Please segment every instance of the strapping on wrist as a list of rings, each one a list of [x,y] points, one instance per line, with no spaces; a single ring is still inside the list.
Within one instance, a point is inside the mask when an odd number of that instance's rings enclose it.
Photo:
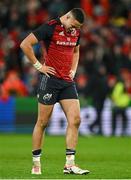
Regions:
[[[37,60],[35,64],[32,65],[38,70],[40,70],[42,68],[42,64]]]

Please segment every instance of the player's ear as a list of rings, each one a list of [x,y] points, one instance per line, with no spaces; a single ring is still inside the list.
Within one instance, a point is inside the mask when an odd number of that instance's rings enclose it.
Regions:
[[[68,20],[70,17],[70,12],[68,12],[66,17],[67,17]]]
[[[66,16],[68,20],[70,17],[68,14],[67,16]]]

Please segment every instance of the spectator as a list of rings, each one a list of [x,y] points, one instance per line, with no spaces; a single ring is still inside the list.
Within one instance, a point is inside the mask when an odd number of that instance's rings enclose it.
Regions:
[[[130,101],[130,98],[128,94],[125,89],[125,85],[123,81],[117,80],[114,84],[114,86],[111,94],[112,104],[112,135],[115,135],[116,131],[116,127],[118,118],[120,115],[122,122],[122,130],[121,135],[126,135],[127,125],[127,118],[126,111]]]
[[[89,128],[92,133],[96,133],[100,135],[102,135],[102,121],[101,123],[102,118],[101,117],[104,104],[104,103],[109,91],[106,76],[106,70],[105,66],[101,65],[100,64],[97,68],[96,73],[93,74],[90,78],[88,84],[87,82],[86,92],[86,96],[91,96],[92,98],[93,104],[95,108],[97,115],[97,117],[95,121],[91,124]]]
[[[2,86],[3,90],[4,91],[9,95],[15,95],[22,96],[26,96],[28,95],[28,91],[26,87],[22,81],[20,79],[17,73],[15,72],[9,72],[7,77],[4,81]]]
[[[101,63],[105,66],[107,71],[107,75],[113,74],[119,78],[121,71],[123,68],[129,71],[129,74],[131,74],[131,54],[130,56],[131,48],[131,1],[119,0],[77,0],[74,2],[63,0],[54,0],[50,1],[46,0],[33,0],[25,1],[27,0],[19,1],[18,0],[12,1],[6,0],[4,1],[0,1],[0,5],[1,9],[0,14],[0,61],[2,72],[0,79],[5,79],[5,78],[9,71],[15,71],[21,76],[19,76],[22,82],[27,85],[29,95],[35,95],[36,82],[37,81],[33,82],[29,80],[32,75],[33,78],[33,71],[31,66],[25,67],[23,60],[23,56],[24,56],[19,47],[19,42],[33,29],[39,26],[39,25],[52,17],[57,17],[58,13],[60,14],[66,12],[73,7],[77,7],[81,6],[85,11],[88,18],[87,19],[81,33],[80,65],[84,70],[83,75],[79,79],[82,86],[86,84],[87,79],[94,73],[94,66]],[[34,47],[36,55],[41,59],[41,43],[38,47]],[[131,84],[131,78],[128,80],[128,84]],[[84,87],[80,87],[80,91],[81,91]]]

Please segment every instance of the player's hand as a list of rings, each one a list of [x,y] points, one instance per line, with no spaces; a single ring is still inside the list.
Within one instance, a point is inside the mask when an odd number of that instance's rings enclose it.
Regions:
[[[69,76],[73,81],[75,75],[75,71],[71,70],[70,69]]]
[[[50,77],[49,74],[55,75],[56,73],[56,72],[54,68],[50,66],[43,65],[41,69],[39,70],[40,72],[45,74],[46,76]]]

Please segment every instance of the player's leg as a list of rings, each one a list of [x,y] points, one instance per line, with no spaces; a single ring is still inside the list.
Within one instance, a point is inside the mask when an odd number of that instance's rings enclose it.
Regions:
[[[118,109],[115,107],[113,107],[112,112],[112,131],[111,135],[114,136],[116,132],[116,131],[117,117],[119,113],[118,114]]]
[[[76,146],[78,138],[78,130],[80,123],[80,111],[79,100],[77,99],[64,99],[66,100],[61,100],[60,103],[66,116],[68,123],[66,134],[66,145],[67,149],[74,149],[75,151],[76,147]]]
[[[76,166],[75,163],[75,156],[76,148],[78,137],[78,131],[80,123],[80,107],[79,100],[77,99],[64,99],[60,101],[60,103],[66,116],[68,123],[66,134],[66,163],[64,169],[64,173],[67,174],[72,174],[70,173],[77,174],[86,174],[90,172],[87,170],[83,170]]]
[[[122,124],[122,131],[121,135],[123,136],[127,135],[127,125],[128,119],[126,113],[126,108],[121,108]]]
[[[32,140],[33,142],[33,148],[32,152],[33,156],[33,163],[32,174],[41,174],[41,168],[40,159],[42,146],[42,142],[44,137],[44,131],[49,121],[49,119],[51,115],[53,108],[54,105],[46,105],[39,103],[38,104],[38,116],[36,124],[34,128]]]
[[[41,153],[42,143],[44,132],[45,129],[47,125],[53,109],[54,104],[57,102],[57,98],[58,94],[57,90],[56,83],[52,77],[48,78],[46,75],[42,74],[40,74],[39,79],[37,94],[38,102],[39,102],[38,107],[38,118],[36,124],[34,128],[33,135],[33,152],[32,150],[33,156],[33,161],[34,165],[33,167],[36,167],[36,172],[34,172],[34,168],[33,169],[32,173],[35,174],[40,174],[40,157]]]
[[[38,116],[36,124],[34,128],[33,135],[33,150],[41,149],[42,145],[42,140],[44,131],[49,121],[49,119],[51,115],[53,108],[54,105],[46,105],[38,103]]]

